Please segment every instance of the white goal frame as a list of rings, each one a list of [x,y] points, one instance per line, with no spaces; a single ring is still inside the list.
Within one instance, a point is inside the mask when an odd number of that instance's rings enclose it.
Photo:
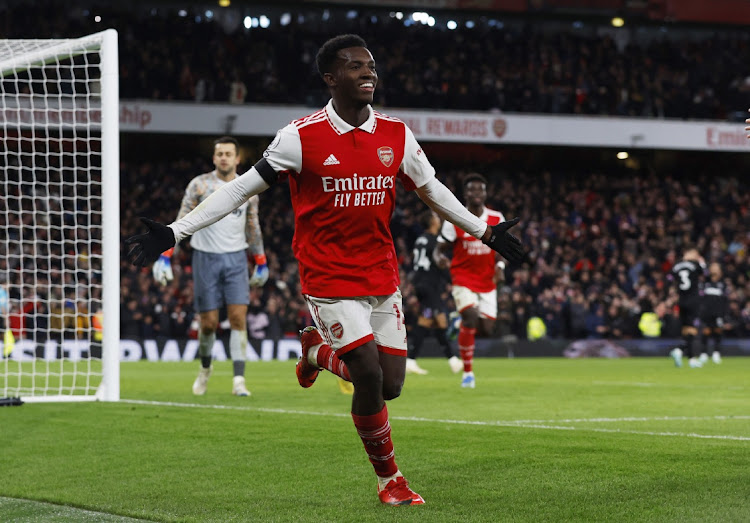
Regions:
[[[98,172],[101,180],[95,200],[100,201],[101,241],[96,241],[96,248],[101,249],[99,298],[90,302],[101,307],[101,323],[96,340],[101,340],[101,372],[97,361],[93,371],[89,360],[89,372],[73,358],[74,375],[67,376],[65,351],[61,348],[57,358],[57,348],[48,355],[46,347],[38,348],[37,340],[24,352],[14,350],[6,357],[0,349],[0,397],[17,397],[26,402],[120,401],[120,280],[119,95],[118,33],[113,28],[81,38],[40,40],[4,40],[7,51],[0,55],[0,82],[11,82],[19,75],[37,73],[46,81],[50,81],[42,68],[59,66],[61,72],[79,57],[83,57],[86,71],[97,70],[87,62],[88,53],[99,53],[98,76],[91,79],[86,77],[87,85],[80,109],[76,98],[72,103],[48,94],[45,87],[44,95],[26,94],[24,99],[16,92],[8,94],[0,85],[0,111],[8,113],[0,115],[0,146],[13,139],[20,143],[30,134],[33,148],[36,141],[63,142],[59,137],[72,132],[74,155],[79,143],[95,133],[96,166],[85,171]],[[39,368],[45,368],[60,360],[60,386],[50,387],[35,384],[44,382],[41,369],[37,377],[37,359]],[[19,371],[16,380],[2,374],[12,365],[29,365],[33,372]],[[17,110],[18,118],[8,117],[24,104],[29,104],[30,119],[21,116],[22,110]],[[63,372],[74,385],[63,387]],[[87,126],[82,138],[77,136],[77,128]],[[87,259],[99,258],[99,254],[86,251]],[[23,205],[19,204],[15,214],[23,214]],[[3,328],[8,329],[9,320],[6,314]],[[51,105],[39,106],[38,98]],[[63,80],[59,80],[59,93],[63,90]],[[18,381],[17,388],[10,385],[10,381]],[[23,294],[26,285],[22,282],[20,287]],[[28,381],[33,384],[30,389],[24,384]],[[29,156],[37,156],[36,149]],[[0,202],[6,195],[0,193]],[[88,349],[88,358],[94,359]],[[61,186],[65,181],[61,173]],[[44,351],[44,358],[37,354]],[[88,331],[94,331],[91,323]],[[86,309],[87,318],[91,308]]]

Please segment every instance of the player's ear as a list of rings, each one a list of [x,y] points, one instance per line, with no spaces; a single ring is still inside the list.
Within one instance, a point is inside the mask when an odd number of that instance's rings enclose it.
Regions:
[[[335,87],[337,83],[336,78],[334,74],[329,72],[327,72],[323,74],[323,79],[327,86],[327,87],[331,88]]]

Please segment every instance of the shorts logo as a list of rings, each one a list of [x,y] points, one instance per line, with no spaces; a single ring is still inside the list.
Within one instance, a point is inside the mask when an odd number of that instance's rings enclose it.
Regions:
[[[380,147],[377,151],[378,156],[380,160],[386,167],[390,167],[392,164],[394,159],[394,155],[393,151],[391,147]]]
[[[332,335],[339,339],[343,336],[343,331],[344,331],[343,327],[340,322],[336,322],[336,323],[332,325],[330,330],[331,330]]]

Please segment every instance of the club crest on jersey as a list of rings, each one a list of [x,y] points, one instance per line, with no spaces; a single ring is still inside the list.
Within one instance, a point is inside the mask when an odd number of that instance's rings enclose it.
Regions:
[[[377,151],[378,156],[380,160],[386,167],[390,167],[393,163],[394,157],[393,149],[390,147],[380,147]]]
[[[340,322],[336,322],[336,323],[332,325],[330,330],[331,330],[332,335],[339,339],[343,336],[343,332],[344,330],[342,325]]]

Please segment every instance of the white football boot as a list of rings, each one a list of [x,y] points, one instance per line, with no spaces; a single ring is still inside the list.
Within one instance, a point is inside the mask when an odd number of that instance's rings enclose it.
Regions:
[[[676,367],[681,367],[682,365],[682,361],[683,351],[679,348],[674,348],[669,354],[670,357],[673,358]]]
[[[237,396],[244,397],[250,396],[251,394],[246,387],[245,382],[245,378],[242,376],[234,376],[233,383],[232,394]]]
[[[424,375],[428,374],[427,370],[423,369],[418,365],[416,360],[411,358],[407,358],[406,363],[406,372],[411,374]]]
[[[193,384],[192,389],[194,395],[204,395],[207,388],[207,384],[212,372],[213,367],[211,366],[208,368],[201,368],[198,375]]]

